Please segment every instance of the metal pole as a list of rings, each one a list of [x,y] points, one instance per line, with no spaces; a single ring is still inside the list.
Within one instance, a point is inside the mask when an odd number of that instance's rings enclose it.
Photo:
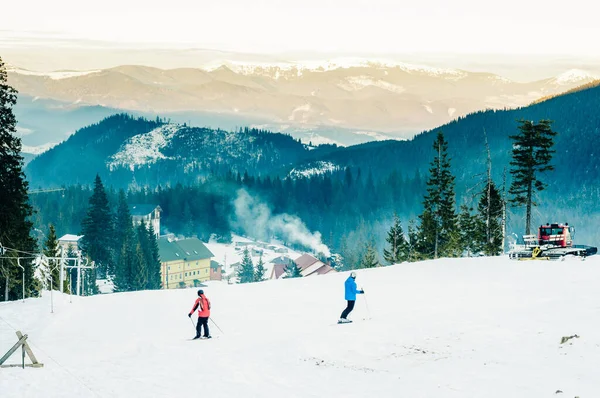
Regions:
[[[60,246],[60,258],[61,256],[60,263],[60,284],[59,289],[63,294],[64,292],[64,258],[65,256],[64,247]]]
[[[77,265],[77,296],[81,296],[81,262],[82,261],[78,260]]]
[[[69,269],[69,277],[70,281],[69,286],[70,299],[70,303],[72,303],[72,271],[73,270]]]
[[[224,333],[221,329],[214,321],[212,318],[209,318],[216,327],[220,330],[223,335],[224,335]]]
[[[17,264],[22,270],[22,295],[23,303],[25,302],[24,299],[24,267],[20,265],[20,257],[17,257]]]
[[[51,291],[50,289],[51,299],[51,313],[53,313],[53,279],[51,275],[50,276],[50,283]]]

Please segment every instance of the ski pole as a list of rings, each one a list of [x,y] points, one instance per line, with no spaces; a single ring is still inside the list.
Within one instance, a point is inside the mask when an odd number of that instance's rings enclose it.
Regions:
[[[195,323],[194,323],[192,318],[190,316],[189,318],[192,323],[194,327],[195,330],[196,328],[196,327]]]
[[[366,307],[368,319],[371,319],[368,303],[366,297],[366,296],[363,292],[364,300]]]
[[[209,318],[212,322],[220,331],[224,336],[224,333],[220,327],[216,324],[212,318]]]

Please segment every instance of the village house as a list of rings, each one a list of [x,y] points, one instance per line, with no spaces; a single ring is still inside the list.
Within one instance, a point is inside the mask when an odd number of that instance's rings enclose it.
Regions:
[[[134,204],[129,206],[129,210],[131,215],[134,226],[139,226],[143,221],[147,226],[152,225],[155,234],[158,239],[160,232],[160,214],[162,210],[159,205],[149,204]]]
[[[216,261],[212,260],[210,262],[210,280],[222,280],[223,276],[222,267],[223,266]]]
[[[295,262],[301,270],[301,274],[304,278],[306,276],[317,275],[321,275],[326,274],[332,272],[336,272],[332,267],[326,264],[314,257],[308,254],[304,254],[295,260]]]
[[[190,287],[198,286],[203,282],[210,280],[212,271],[211,262],[211,258],[215,256],[198,238],[192,238],[177,240],[165,237],[161,237],[158,241],[159,253],[161,264],[161,275],[162,285],[164,289],[168,289]]]
[[[270,261],[272,265],[271,273],[268,279],[278,279],[282,278],[285,274],[286,268],[293,263],[291,258],[282,255],[282,256],[277,257]]]

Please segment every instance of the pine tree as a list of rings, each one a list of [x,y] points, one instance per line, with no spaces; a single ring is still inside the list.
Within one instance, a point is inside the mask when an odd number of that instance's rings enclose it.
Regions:
[[[255,275],[254,267],[247,246],[244,250],[242,262],[239,267],[237,271],[237,276],[239,280],[239,283],[249,283],[254,281]]]
[[[260,255],[258,263],[256,267],[256,268],[254,276],[254,282],[260,282],[265,280],[265,276],[266,270],[264,267],[264,261],[263,263],[262,255]]]
[[[460,239],[462,246],[467,252],[467,257],[479,250],[478,238],[476,234],[476,228],[477,218],[471,214],[473,209],[464,204],[461,207],[461,211],[458,217],[458,226]]]
[[[135,261],[135,254],[136,242],[132,220],[124,191],[121,189],[119,193],[118,206],[115,227],[115,247],[117,248],[115,266],[115,277],[114,279],[115,291],[128,291],[132,290],[133,282],[133,273],[132,266]]]
[[[160,289],[162,285],[161,274],[161,266],[159,252],[158,241],[153,227],[151,223],[147,229],[147,260],[148,282],[147,288],[152,290],[155,289]]]
[[[361,262],[361,268],[374,268],[379,266],[379,262],[377,258],[377,253],[375,249],[372,244],[368,243],[366,247],[366,250]]]
[[[390,264],[397,264],[408,260],[409,254],[409,245],[405,238],[400,219],[396,213],[394,213],[394,223],[388,233],[386,240],[390,245],[390,250],[384,249],[384,260]]]
[[[407,243],[408,251],[408,261],[413,262],[417,261],[421,259],[418,249],[418,231],[415,225],[415,221],[410,219],[409,223],[408,228],[407,234],[408,232],[408,239]]]
[[[138,243],[136,247],[135,256],[135,260],[133,266],[132,289],[136,291],[145,289],[147,284],[147,275],[146,260],[144,252],[140,243]]]
[[[447,153],[448,144],[445,140],[442,132],[439,132],[433,146],[436,152],[430,168],[430,176],[427,182],[427,193],[424,199],[424,211],[419,217],[421,221],[419,232],[419,243],[421,254],[427,257],[437,258],[441,256],[453,255],[456,251],[456,235],[452,236],[452,232],[456,230],[455,198],[454,183],[455,178],[450,172],[450,160]]]
[[[97,174],[95,180],[93,193],[89,200],[89,207],[85,218],[82,223],[82,232],[83,236],[81,242],[83,251],[96,263],[98,277],[104,278],[108,275],[113,275],[114,271],[113,244],[114,246],[114,224],[112,214],[110,210],[108,198],[101,180]]]
[[[284,278],[297,278],[302,277],[301,270],[299,266],[292,260],[290,260],[290,264],[287,264],[289,265],[285,267],[285,274]]]
[[[538,174],[555,169],[550,162],[555,151],[551,149],[554,144],[553,137],[558,134],[551,129],[552,121],[548,120],[541,120],[536,125],[532,121],[520,120],[519,131],[517,135],[508,136],[514,141],[512,153],[514,158],[509,164],[514,167],[509,172],[514,176],[509,191],[512,197],[510,201],[514,206],[526,206],[526,223],[525,234],[529,235],[531,231],[531,218],[532,206],[538,206],[533,197],[535,191],[543,191],[547,185],[539,179]]]
[[[503,243],[502,220],[504,203],[499,192],[492,180],[482,192],[478,206],[478,218],[475,229],[477,237],[477,241],[480,242],[480,250],[490,256],[499,255],[503,250]]]
[[[0,57],[0,244],[7,248],[19,250],[25,252],[35,252],[37,244],[31,236],[33,224],[29,219],[33,212],[28,197],[28,183],[23,172],[23,158],[21,154],[21,140],[16,135],[16,119],[12,109],[17,101],[17,91],[7,84],[7,73],[4,63]],[[19,254],[12,250],[7,250],[4,254],[5,259],[0,260],[0,286],[4,291],[4,295],[0,296],[0,300],[12,300],[22,297],[22,272],[25,280],[25,294],[27,298],[33,294],[34,284],[34,268],[31,261],[21,261],[24,271],[19,267],[16,258]]]
[[[58,241],[54,225],[51,224],[49,227],[49,232],[46,240],[44,244],[43,254],[49,257],[60,257]],[[54,260],[49,260],[48,269],[44,271],[48,273],[47,277],[48,276],[52,276],[52,280],[53,290],[61,290],[59,285],[60,281],[60,267],[61,269],[60,261]]]

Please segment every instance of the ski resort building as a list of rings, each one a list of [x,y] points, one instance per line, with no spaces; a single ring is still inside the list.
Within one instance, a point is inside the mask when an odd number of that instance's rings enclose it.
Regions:
[[[161,275],[162,285],[164,289],[191,287],[197,286],[202,283],[211,279],[211,261],[213,254],[198,238],[190,238],[178,240],[166,237],[162,237],[158,240],[159,254],[161,265]]]
[[[58,240],[58,245],[65,250],[64,251],[64,252],[66,256],[68,249],[69,251],[69,246],[75,252],[79,251],[79,245],[80,239],[84,236],[82,235],[65,234],[60,238]]]

